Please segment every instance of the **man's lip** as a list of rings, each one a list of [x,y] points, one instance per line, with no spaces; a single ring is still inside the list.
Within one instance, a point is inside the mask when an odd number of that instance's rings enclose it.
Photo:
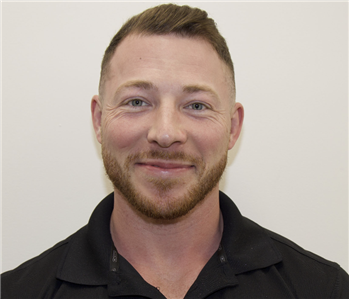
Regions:
[[[169,161],[161,161],[155,160],[153,161],[141,161],[136,163],[136,165],[155,167],[161,168],[164,169],[175,169],[190,168],[194,166],[194,165],[186,163],[181,162]]]

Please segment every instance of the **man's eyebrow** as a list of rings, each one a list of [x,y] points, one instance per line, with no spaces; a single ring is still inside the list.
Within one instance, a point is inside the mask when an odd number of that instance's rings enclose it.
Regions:
[[[136,80],[134,81],[130,81],[126,82],[119,86],[115,92],[115,96],[120,93],[123,89],[134,88],[136,88],[146,90],[157,89],[152,83],[147,81]]]
[[[116,96],[124,89],[132,88],[136,88],[146,90],[157,90],[158,88],[152,83],[148,81],[136,80],[132,81],[130,81],[126,82],[119,86],[115,92],[115,96]],[[219,98],[216,92],[208,86],[202,85],[187,85],[183,87],[182,92],[192,94],[201,92],[209,94],[215,98]]]
[[[207,86],[201,85],[188,85],[183,87],[183,92],[191,94],[196,93],[202,92],[207,93],[214,97],[214,98],[218,98],[218,96],[216,92],[214,90]]]

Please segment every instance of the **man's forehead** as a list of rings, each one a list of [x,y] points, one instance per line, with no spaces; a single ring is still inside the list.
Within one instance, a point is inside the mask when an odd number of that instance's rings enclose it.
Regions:
[[[183,62],[183,67],[186,67],[185,63],[194,67],[196,62],[200,68],[204,65],[208,68],[214,66],[220,69],[225,73],[230,73],[229,67],[226,64],[220,57],[212,45],[202,38],[194,37],[184,37],[177,34],[156,35],[130,34],[119,44],[114,53],[110,62],[113,71],[118,71],[120,66],[129,66],[130,63],[139,62],[143,59],[147,59],[152,55],[156,56],[150,58],[164,59],[171,63]],[[173,65],[174,69],[177,65]]]
[[[123,61],[133,53],[141,54],[147,51],[160,52],[164,50],[168,53],[173,53],[173,59],[184,54],[186,55],[190,55],[194,58],[200,55],[195,50],[207,56],[214,56],[219,64],[224,63],[222,64],[226,65],[220,57],[214,47],[206,40],[200,37],[189,37],[171,33],[171,34],[158,35],[154,34],[136,34],[132,33],[125,37],[116,48],[111,60],[112,61],[117,61],[115,60]],[[171,48],[169,48],[169,43]]]
[[[105,84],[110,86],[113,85],[114,93],[116,88],[125,83],[125,81],[121,82],[117,79],[126,73],[131,77],[130,81],[152,81],[146,78],[157,70],[152,70],[154,60],[159,60],[162,62],[155,67],[162,68],[168,72],[164,75],[163,80],[171,81],[176,74],[183,70],[182,74],[190,73],[192,76],[182,77],[187,80],[182,83],[183,91],[188,92],[206,92],[216,96],[211,84],[219,79],[229,86],[230,92],[234,98],[234,93],[231,73],[229,68],[218,55],[214,48],[208,42],[201,38],[196,38],[184,37],[172,34],[162,35],[139,35],[131,34],[124,39],[116,49],[109,64],[108,73]],[[200,76],[203,78],[209,76],[206,80],[206,84],[196,81]],[[117,80],[119,86],[115,86]]]

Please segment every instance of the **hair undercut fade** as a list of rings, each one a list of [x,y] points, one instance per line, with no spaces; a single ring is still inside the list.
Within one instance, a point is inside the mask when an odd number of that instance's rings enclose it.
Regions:
[[[235,98],[235,88],[234,69],[233,64],[228,47],[225,40],[218,30],[216,24],[213,19],[209,18],[207,12],[197,8],[193,8],[186,5],[180,6],[173,4],[164,4],[146,10],[139,14],[131,18],[126,22],[112,39],[109,45],[105,51],[101,66],[99,89],[100,96],[102,93],[103,87],[108,75],[110,62],[118,45],[130,34],[149,35],[160,35],[175,34],[179,36],[193,38],[200,38],[211,44],[221,59],[228,67],[231,73],[231,84]]]

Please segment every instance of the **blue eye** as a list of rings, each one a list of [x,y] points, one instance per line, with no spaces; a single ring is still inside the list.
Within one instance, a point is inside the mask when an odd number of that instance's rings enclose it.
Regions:
[[[137,107],[138,106],[143,106],[144,103],[145,102],[139,99],[133,99],[135,100],[131,100],[129,103],[133,106]]]
[[[194,103],[189,106],[191,106],[193,110],[200,110],[204,109],[205,106],[203,104],[199,103]]]

